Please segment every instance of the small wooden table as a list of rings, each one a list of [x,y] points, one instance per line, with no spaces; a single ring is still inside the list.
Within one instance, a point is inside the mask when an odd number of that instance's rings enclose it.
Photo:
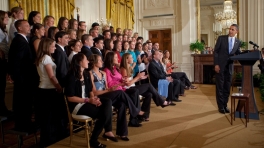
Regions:
[[[245,101],[244,106],[244,113],[246,122],[245,126],[247,127],[247,122],[249,122],[249,98],[250,94],[248,93],[233,93],[231,96],[231,125],[233,125],[233,118],[235,122],[235,100],[237,99],[241,101]]]

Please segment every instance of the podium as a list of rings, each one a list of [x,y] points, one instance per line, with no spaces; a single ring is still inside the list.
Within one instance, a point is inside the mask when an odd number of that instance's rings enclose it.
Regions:
[[[255,50],[250,52],[244,53],[230,57],[231,60],[238,60],[239,62],[242,66],[242,93],[248,93],[250,94],[249,101],[249,119],[254,119],[259,120],[259,116],[254,93],[253,77],[252,70],[252,66],[257,62],[255,61],[260,60],[261,56],[260,52],[259,50]],[[243,101],[239,101],[236,109],[235,116],[235,117],[244,118],[244,114],[245,113],[241,112],[245,102]]]

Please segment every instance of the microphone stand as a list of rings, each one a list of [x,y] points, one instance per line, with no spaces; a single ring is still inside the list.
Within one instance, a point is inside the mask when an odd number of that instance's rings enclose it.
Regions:
[[[258,50],[258,48],[255,44],[253,47],[254,50]]]

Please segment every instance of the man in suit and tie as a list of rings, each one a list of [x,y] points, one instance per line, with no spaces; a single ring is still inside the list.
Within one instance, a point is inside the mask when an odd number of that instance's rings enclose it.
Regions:
[[[32,114],[33,96],[33,84],[32,79],[34,71],[34,60],[30,48],[29,43],[26,37],[30,32],[30,28],[29,23],[25,20],[17,20],[14,25],[18,33],[12,41],[9,52],[8,57],[8,73],[14,84],[13,99],[13,108],[15,116],[15,129],[21,131],[29,131],[32,129],[31,118]]]
[[[168,88],[168,94],[167,101],[170,102],[174,101],[179,102],[181,102],[181,100],[179,100],[180,86],[180,81],[175,79],[172,79],[172,77],[166,75],[166,72],[165,72],[163,67],[160,62],[161,58],[161,54],[160,51],[157,50],[153,52],[152,57],[153,59],[149,64],[148,70],[150,78],[151,84],[156,88],[158,88],[158,81],[161,79],[165,79],[170,82]],[[176,105],[173,103],[171,103],[171,105]]]
[[[235,54],[239,54],[240,52],[240,41],[234,36],[238,33],[239,29],[238,24],[234,24],[230,26],[228,35],[219,36],[216,43],[214,51],[214,61],[216,76],[216,99],[218,107],[218,111],[223,114],[228,113],[230,113],[229,108],[228,110],[227,105],[230,93],[231,81],[233,70],[233,62],[229,58]]]
[[[55,63],[57,67],[56,68],[56,76],[58,80],[60,85],[63,87],[65,86],[65,78],[67,74],[69,68],[69,64],[70,64],[68,60],[66,52],[64,48],[64,47],[68,45],[69,38],[67,33],[63,31],[60,31],[55,34],[56,46],[55,44],[56,49],[53,54],[54,62]]]
[[[60,31],[56,33],[55,36],[56,46],[55,44],[56,49],[52,55],[53,59],[54,57],[54,62],[56,65],[56,77],[58,81],[62,88],[65,87],[66,79],[66,75],[67,75],[70,64],[65,50],[64,47],[68,45],[69,37],[67,33],[63,31]],[[53,113],[56,114],[53,116],[57,116],[56,121],[51,121],[53,122],[60,123],[55,127],[51,127],[51,131],[52,130],[56,131],[56,135],[52,135],[58,140],[60,140],[68,136],[68,132],[67,128],[68,122],[67,112],[64,100],[64,95],[63,93],[59,93],[56,100],[55,99],[52,103],[57,105],[57,112]]]
[[[92,54],[91,48],[93,45],[93,41],[94,43],[92,36],[88,34],[84,34],[81,38],[81,39],[83,46],[81,49],[81,53],[83,53],[86,57],[88,60],[89,58],[93,53]]]
[[[103,44],[104,39],[101,37],[96,37],[98,38],[94,38],[94,47],[91,48],[92,53],[95,54],[100,55],[102,59],[103,61],[104,59],[104,55],[102,51],[104,46],[104,42]]]

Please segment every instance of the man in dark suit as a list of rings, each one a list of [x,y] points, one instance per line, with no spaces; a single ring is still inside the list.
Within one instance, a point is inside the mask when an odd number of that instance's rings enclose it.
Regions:
[[[264,74],[264,48],[261,49],[262,54],[262,58],[259,60],[260,64],[258,64],[259,69],[261,70],[261,74]]]
[[[70,64],[67,57],[66,52],[64,48],[64,47],[68,45],[69,38],[67,33],[63,31],[60,31],[55,34],[56,46],[55,44],[56,49],[53,54],[52,56],[54,59],[54,63],[55,63],[57,67],[56,68],[56,77],[58,80],[60,85],[63,87],[65,86],[65,78],[67,74],[69,68],[69,64]]]
[[[64,47],[68,45],[69,38],[67,33],[63,31],[60,31],[55,34],[55,36],[56,46],[55,44],[56,49],[52,55],[54,59],[54,63],[56,64],[56,77],[59,83],[62,88],[65,87],[66,81],[66,75],[67,75],[70,64],[65,50]],[[50,130],[53,131],[53,135],[58,141],[68,136],[68,132],[67,128],[68,122],[67,112],[64,99],[64,94],[59,92],[57,100],[55,100],[52,103],[57,105],[57,112],[54,112],[54,116],[58,117],[54,120],[55,119],[46,119],[49,120],[53,120],[53,122],[60,123],[55,127],[50,127],[49,131]]]
[[[100,55],[102,59],[103,60],[104,60],[104,56],[102,51],[104,46],[103,39],[102,37],[96,37],[98,38],[94,38],[94,47],[91,48],[92,53],[95,54]]]
[[[173,79],[169,76],[167,76],[165,71],[164,71],[163,67],[160,62],[161,57],[161,53],[157,50],[153,52],[152,58],[153,58],[149,64],[148,70],[150,78],[151,84],[156,88],[158,88],[158,81],[161,79],[167,79],[170,83],[169,82],[168,94],[167,101],[171,102],[172,101],[181,102],[181,100],[179,100],[180,82],[179,80]],[[175,105],[173,102],[171,105]]]
[[[94,43],[92,36],[88,34],[84,34],[81,38],[81,39],[83,46],[81,49],[81,54],[82,52],[85,56],[86,54],[86,58],[89,59],[89,57],[93,54],[91,50],[92,45],[93,47],[93,41]]]
[[[228,35],[219,36],[216,43],[214,51],[214,61],[216,76],[216,99],[218,107],[218,111],[223,114],[225,113],[229,113],[230,112],[227,106],[228,101],[230,93],[231,81],[233,70],[233,62],[229,58],[235,54],[239,54],[240,52],[240,41],[234,36],[238,33],[239,29],[238,24],[234,24],[230,26],[229,33]]]
[[[15,23],[15,28],[17,29],[18,33],[12,41],[9,52],[8,59],[8,72],[14,84],[13,99],[13,108],[15,116],[15,129],[21,131],[28,131],[32,129],[31,118],[32,113],[33,95],[33,84],[32,79],[34,71],[34,60],[30,48],[29,43],[26,37],[30,32],[30,26],[26,20],[17,20]]]

